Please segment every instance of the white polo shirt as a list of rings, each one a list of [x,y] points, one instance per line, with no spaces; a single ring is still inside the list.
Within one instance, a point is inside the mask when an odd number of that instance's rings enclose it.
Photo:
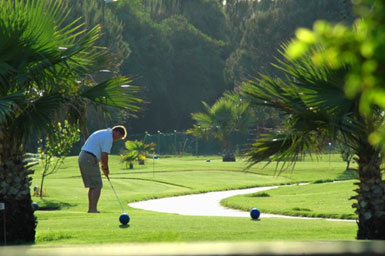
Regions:
[[[87,151],[92,153],[96,156],[99,161],[101,160],[101,153],[104,152],[110,154],[111,149],[113,141],[112,133],[112,129],[108,128],[108,129],[99,130],[92,133],[86,141],[81,150]]]

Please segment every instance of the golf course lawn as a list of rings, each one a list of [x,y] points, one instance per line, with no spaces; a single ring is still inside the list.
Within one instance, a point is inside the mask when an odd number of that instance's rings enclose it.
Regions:
[[[312,184],[300,186],[301,185],[288,186],[263,192],[253,194],[236,196],[222,200],[221,204],[227,207],[244,210],[248,210],[256,206],[260,211],[265,212],[288,215],[295,216],[318,217],[346,219],[355,219],[357,218],[352,207],[352,201],[347,201],[350,197],[354,195],[353,191],[354,187],[353,181],[346,181],[344,182],[332,183]]]
[[[271,185],[290,184],[301,182],[327,181],[352,178],[352,174],[345,171],[345,163],[341,161],[339,155],[329,155],[318,161],[313,161],[309,158],[297,163],[294,170],[286,171],[277,176],[275,165],[270,165],[263,169],[264,162],[245,171],[246,163],[239,159],[233,163],[223,163],[220,157],[180,157],[152,159],[146,161],[144,166],[135,165],[133,170],[125,169],[118,156],[110,156],[110,179],[126,211],[132,218],[128,226],[120,226],[119,219],[121,212],[119,204],[107,180],[103,178],[104,186],[99,203],[100,214],[87,214],[87,189],[84,188],[77,165],[77,157],[68,157],[58,172],[46,178],[44,185],[45,197],[32,196],[32,200],[40,205],[35,214],[38,220],[36,245],[65,244],[103,243],[180,241],[254,241],[287,240],[291,241],[318,240],[353,240],[357,229],[356,223],[335,221],[265,218],[255,222],[247,218],[223,217],[199,217],[160,213],[128,208],[127,203],[141,200],[202,192]],[[351,193],[353,186],[350,181],[338,183],[327,183],[286,187],[273,190],[276,194],[282,189],[292,188],[290,208],[307,208],[315,212],[315,208],[307,203],[313,201],[327,214],[334,214],[334,209],[338,207],[340,216],[352,214],[351,201],[342,198]],[[331,193],[323,200],[321,195],[314,198],[306,195],[300,190],[295,194],[296,189],[315,187],[314,195],[320,192],[316,185],[329,185],[333,188],[341,184],[347,184],[346,188],[339,188],[337,193]],[[271,205],[268,201],[257,206],[261,211],[284,213],[288,207],[273,200]],[[40,186],[41,174],[41,166],[37,165],[33,176],[31,190],[35,186]],[[241,205],[247,205],[249,199],[245,201],[244,196],[236,200]],[[245,197],[250,199],[251,204],[256,207],[254,200],[262,197]],[[272,191],[266,191],[273,198],[278,197]],[[296,203],[296,199],[305,201]]]

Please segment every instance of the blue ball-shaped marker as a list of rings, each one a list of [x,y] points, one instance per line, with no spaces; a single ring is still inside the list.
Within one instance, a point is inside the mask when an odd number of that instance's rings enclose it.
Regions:
[[[253,220],[257,220],[260,216],[260,211],[256,208],[254,208],[250,211],[250,215]]]
[[[126,225],[130,220],[130,218],[128,214],[126,213],[122,213],[119,218],[119,220],[122,225]]]
[[[35,202],[33,202],[32,205],[34,211],[36,211],[39,207],[37,203]]]

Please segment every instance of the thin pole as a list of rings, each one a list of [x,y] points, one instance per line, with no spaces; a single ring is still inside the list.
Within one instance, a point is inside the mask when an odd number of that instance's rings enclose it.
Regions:
[[[4,206],[3,213],[3,223],[4,239],[4,245],[7,245],[6,230],[6,217],[5,208]],[[5,207],[5,204],[4,205]]]
[[[154,160],[155,156],[155,152],[153,152],[153,158],[152,156],[153,160],[152,158],[153,162],[153,178],[155,176],[154,167],[154,162],[155,158]]]
[[[329,169],[331,166],[331,145],[332,145],[329,141]]]

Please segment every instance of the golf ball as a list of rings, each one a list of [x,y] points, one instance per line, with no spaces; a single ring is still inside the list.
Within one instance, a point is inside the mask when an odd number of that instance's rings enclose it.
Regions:
[[[126,225],[130,220],[130,218],[128,214],[126,213],[122,213],[119,218],[119,220],[122,225]]]

